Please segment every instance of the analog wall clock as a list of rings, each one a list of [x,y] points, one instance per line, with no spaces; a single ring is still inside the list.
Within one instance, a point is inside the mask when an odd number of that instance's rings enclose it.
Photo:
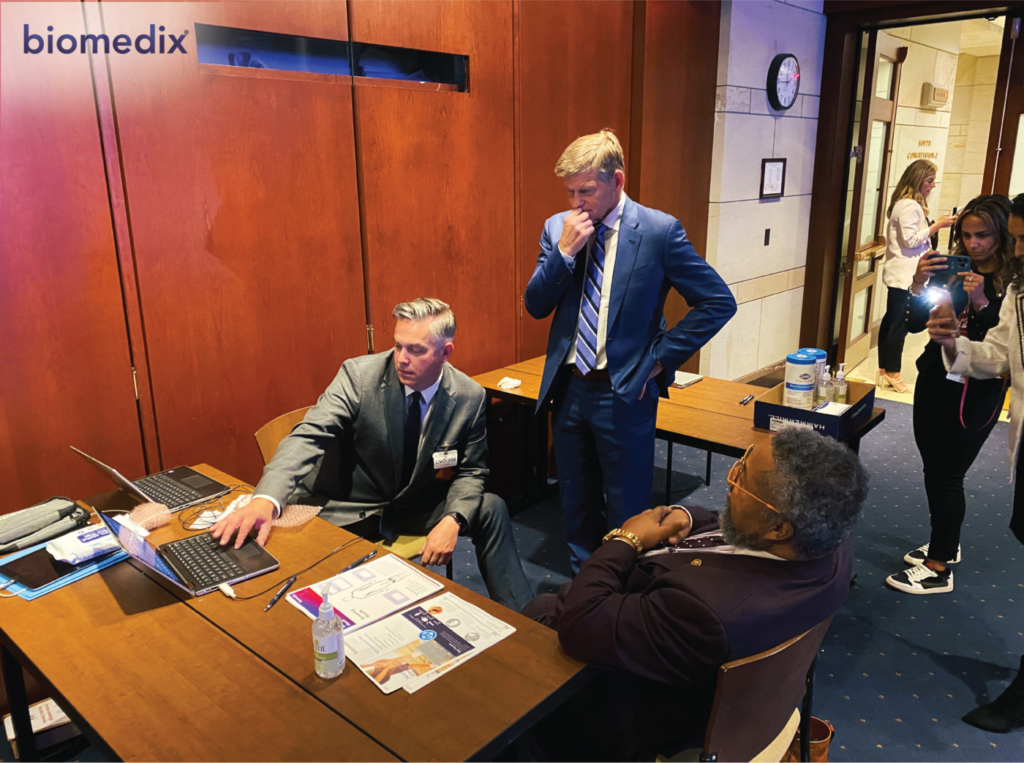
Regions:
[[[773,109],[780,111],[787,110],[793,106],[799,93],[800,68],[797,59],[793,54],[783,53],[775,56],[769,67],[767,77],[767,93],[769,102]]]

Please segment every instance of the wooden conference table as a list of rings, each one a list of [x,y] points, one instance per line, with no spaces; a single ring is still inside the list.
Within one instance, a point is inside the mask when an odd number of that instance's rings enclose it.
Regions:
[[[706,377],[684,389],[670,388],[668,399],[662,399],[658,407],[656,437],[674,444],[681,444],[708,451],[705,482],[710,485],[712,453],[740,458],[749,446],[768,441],[773,434],[767,430],[754,428],[754,404],[741,405],[740,401],[751,395],[755,398],[768,391],[763,387]],[[530,498],[542,492],[546,479],[547,427],[539,425],[532,412],[538,399],[545,358],[541,356],[473,377],[492,397],[523,405],[526,410],[527,431],[526,436],[527,453],[524,462],[524,492]],[[845,441],[856,453],[862,438],[884,420],[885,410],[875,406],[870,417],[849,435]],[[508,391],[500,389],[496,384],[504,377],[516,378],[522,382],[518,388]],[[665,489],[667,498],[671,495],[672,447],[668,451]]]
[[[134,560],[120,563],[29,603],[17,597],[0,603],[0,653],[22,759],[37,759],[28,721],[21,664],[28,668],[97,748],[113,760],[448,760],[491,759],[588,681],[593,671],[563,654],[555,632],[427,570],[444,588],[517,628],[514,634],[416,693],[396,692],[386,696],[350,662],[339,679],[321,680],[313,672],[311,620],[283,600],[266,613],[262,612],[274,591],[248,601],[233,601],[217,592],[192,599]],[[280,569],[233,587],[239,597],[255,594],[282,581],[357,536],[318,518],[299,529],[275,528],[267,548],[281,563]],[[326,578],[377,547],[361,539],[300,576],[292,591]],[[100,510],[130,508],[133,502],[119,490],[83,502]],[[150,534],[152,546],[189,534],[174,517],[171,525]],[[239,481],[203,464],[196,469],[231,486]]]

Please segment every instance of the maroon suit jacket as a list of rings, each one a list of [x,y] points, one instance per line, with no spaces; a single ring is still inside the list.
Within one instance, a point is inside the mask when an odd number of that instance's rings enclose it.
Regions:
[[[635,746],[608,753],[612,759],[668,751],[674,741],[687,744],[701,737],[711,708],[718,667],[726,662],[759,653],[806,631],[837,611],[848,594],[852,569],[851,541],[847,539],[829,555],[813,561],[786,561],[750,556],[690,551],[638,559],[630,544],[614,541],[605,543],[584,563],[576,577],[555,596],[540,597],[523,611],[556,629],[567,654],[614,674],[605,682],[625,703],[608,722],[620,726],[612,735],[627,739]],[[693,534],[718,529],[717,515],[704,509],[687,507],[693,519]]]

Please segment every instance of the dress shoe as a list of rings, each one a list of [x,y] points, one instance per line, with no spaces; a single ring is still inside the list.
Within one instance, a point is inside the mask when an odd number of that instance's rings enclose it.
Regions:
[[[963,717],[963,721],[971,725],[984,730],[997,733],[1006,733],[1016,729],[1024,727],[1024,657],[1022,657],[1020,671],[1006,690],[990,704],[981,706],[969,712]]]

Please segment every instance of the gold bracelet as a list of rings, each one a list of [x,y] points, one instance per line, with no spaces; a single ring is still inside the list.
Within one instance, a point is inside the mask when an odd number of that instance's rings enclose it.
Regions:
[[[637,554],[643,553],[643,547],[639,537],[629,531],[618,528],[609,532],[602,540],[607,541],[618,538],[628,542],[633,546]]]

